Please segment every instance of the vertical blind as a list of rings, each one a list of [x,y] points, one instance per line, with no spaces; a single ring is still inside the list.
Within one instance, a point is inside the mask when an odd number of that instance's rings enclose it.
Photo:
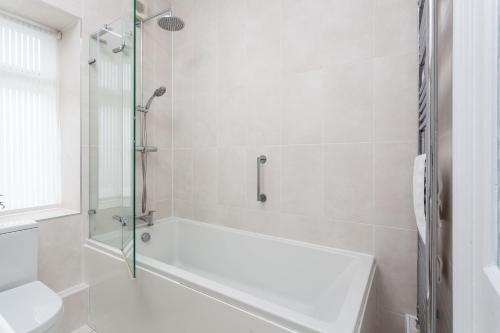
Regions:
[[[5,211],[25,210],[59,205],[61,200],[61,159],[58,102],[57,44],[57,37],[41,29],[0,14],[0,194],[5,195],[2,199],[6,206]]]

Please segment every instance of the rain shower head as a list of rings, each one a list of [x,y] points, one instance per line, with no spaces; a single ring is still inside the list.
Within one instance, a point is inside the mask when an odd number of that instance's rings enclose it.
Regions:
[[[160,87],[154,91],[153,95],[150,97],[144,109],[147,111],[150,108],[151,104],[155,97],[160,97],[164,95],[166,91],[166,88],[163,86]]]
[[[160,27],[165,30],[170,31],[178,31],[183,29],[184,27],[184,23],[182,19],[178,17],[170,15],[172,14],[170,13],[171,14],[167,14],[160,17],[157,22]]]
[[[183,29],[185,25],[184,21],[181,18],[174,16],[171,7],[146,18],[137,20],[137,24],[140,25],[145,23],[153,19],[158,18],[157,23],[159,27],[167,31],[173,32],[178,31]]]

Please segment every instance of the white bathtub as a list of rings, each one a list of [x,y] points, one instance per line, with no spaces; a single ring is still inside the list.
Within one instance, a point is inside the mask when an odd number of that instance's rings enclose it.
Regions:
[[[350,333],[359,332],[374,269],[374,258],[369,255],[319,246],[182,219],[173,218],[157,223],[154,227],[137,229],[137,267],[176,282],[263,319],[291,332],[321,332]],[[151,234],[151,240],[145,244],[140,237],[145,231]],[[89,240],[88,245],[104,250],[110,248]]]

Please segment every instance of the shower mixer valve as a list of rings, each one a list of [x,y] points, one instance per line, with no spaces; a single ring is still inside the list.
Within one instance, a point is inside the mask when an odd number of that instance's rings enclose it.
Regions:
[[[151,226],[154,225],[154,215],[155,211],[153,210],[152,210],[148,212],[148,214],[140,216],[137,217],[137,219],[141,220],[145,222],[146,222],[147,226]]]

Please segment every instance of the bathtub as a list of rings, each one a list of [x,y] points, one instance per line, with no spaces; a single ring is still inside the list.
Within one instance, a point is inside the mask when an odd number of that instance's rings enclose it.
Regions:
[[[150,227],[137,229],[136,258],[137,269],[174,282],[248,313],[281,328],[281,332],[313,332],[350,333],[359,332],[374,272],[374,258],[369,255],[315,245],[178,218],[168,218]],[[104,253],[117,251],[99,242],[88,240],[86,246]],[[147,243],[140,240],[143,233],[149,233],[151,237]]]

